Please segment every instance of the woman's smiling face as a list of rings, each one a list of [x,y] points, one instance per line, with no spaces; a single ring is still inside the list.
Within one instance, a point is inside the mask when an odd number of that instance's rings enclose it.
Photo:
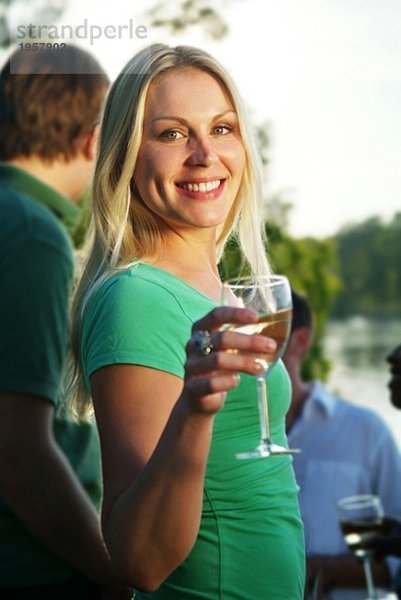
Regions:
[[[237,194],[245,166],[245,151],[240,134],[237,113],[224,87],[214,77],[199,69],[190,67],[170,71],[149,87],[145,108],[143,135],[134,176],[137,189],[145,205],[173,228],[213,228],[224,222],[232,206]]]

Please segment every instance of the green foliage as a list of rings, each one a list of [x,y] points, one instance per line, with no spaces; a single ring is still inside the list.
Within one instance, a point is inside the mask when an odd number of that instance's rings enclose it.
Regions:
[[[310,304],[314,315],[314,342],[310,352],[303,365],[303,375],[306,380],[319,379],[326,380],[330,367],[330,362],[324,357],[323,341],[327,321],[336,295],[340,288],[340,283],[335,242],[331,240],[310,238],[295,239],[287,235],[274,224],[266,223],[266,230],[268,241],[268,250],[273,270],[287,275],[294,289],[305,296]]]
[[[343,283],[342,289],[334,304],[333,313],[336,317],[343,317],[355,314],[361,314],[367,316],[399,316],[401,311],[400,307],[401,291],[401,213],[397,213],[389,224],[385,224],[377,217],[373,217],[361,223],[340,231],[335,238],[337,243],[340,268],[340,273]]]
[[[68,4],[68,0],[57,0],[57,3],[53,0],[0,0],[0,48],[9,48],[15,41],[16,31],[12,31],[12,25],[16,25],[16,23],[10,23],[10,12],[13,4],[15,6],[23,7],[25,16],[24,24],[34,23],[44,25],[54,24],[66,10]]]
[[[81,213],[77,223],[71,234],[72,240],[75,248],[79,249],[82,247],[86,233],[88,228],[90,217],[90,198],[91,190],[89,189],[79,198],[78,205],[81,209]]]
[[[310,353],[303,366],[303,375],[307,380],[314,379],[326,379],[330,369],[330,362],[324,357],[323,340],[327,320],[336,295],[340,288],[340,283],[335,242],[329,239],[323,240],[310,238],[298,239],[293,238],[286,234],[281,227],[267,221],[265,225],[268,242],[268,252],[272,266],[274,272],[285,274],[289,279],[293,288],[307,297],[314,313],[314,343]],[[220,272],[223,279],[234,278],[240,275],[245,275],[249,272],[235,238],[231,239],[226,248],[220,267]]]
[[[9,8],[8,4],[8,0],[0,0],[0,48],[9,48],[12,42],[10,34],[10,29],[8,17],[8,12]]]
[[[166,29],[170,35],[178,35],[182,33],[190,27],[201,26],[203,30],[211,39],[220,40],[228,33],[228,26],[224,19],[214,6],[206,0],[169,0],[167,3],[165,0],[154,4],[147,14],[150,19],[151,26],[157,28],[157,27]]]
[[[152,2],[150,9],[144,10],[144,16],[148,18],[150,27],[164,29],[169,35],[178,35],[192,27],[201,27],[208,38],[219,41],[228,33],[228,26],[226,21],[210,0],[164,0],[160,2]],[[15,32],[10,30],[10,5],[23,6],[26,16],[26,23],[35,23],[47,25],[56,23],[65,12],[68,6],[68,0],[0,0],[0,48],[7,48],[16,42]]]

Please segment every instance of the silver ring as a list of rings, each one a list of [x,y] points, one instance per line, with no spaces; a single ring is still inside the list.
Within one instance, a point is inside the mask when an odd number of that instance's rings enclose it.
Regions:
[[[201,355],[206,356],[210,354],[214,347],[211,341],[211,335],[209,331],[205,330],[200,330],[195,333],[193,339],[195,348],[198,350]]]

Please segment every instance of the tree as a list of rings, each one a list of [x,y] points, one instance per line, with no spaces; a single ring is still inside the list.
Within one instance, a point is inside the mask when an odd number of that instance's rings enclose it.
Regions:
[[[68,0],[0,0],[0,48],[8,48],[16,42],[16,31],[13,29],[16,24],[11,17],[11,11],[23,13],[27,23],[31,18],[37,23],[45,25],[51,24],[58,20],[64,12],[68,4]]]
[[[334,305],[334,316],[342,317],[354,314],[392,316],[400,313],[401,283],[401,213],[397,213],[388,224],[384,224],[379,217],[372,217],[360,223],[341,230],[335,238],[337,243],[341,277],[343,281],[343,287]]]
[[[144,11],[144,16],[148,19],[151,27],[163,28],[170,34],[174,35],[179,34],[191,27],[201,27],[207,36],[214,40],[221,40],[228,31],[228,25],[219,11],[207,0],[163,0],[152,5],[150,9]],[[8,48],[16,42],[16,33],[13,29],[14,24],[11,16],[11,12],[24,14],[24,23],[33,22],[48,25],[53,24],[59,20],[68,6],[68,0],[0,0],[0,48]],[[226,0],[227,3],[233,0]]]
[[[274,270],[285,274],[289,277],[292,287],[307,298],[311,306],[314,317],[314,342],[308,357],[303,365],[303,375],[307,380],[318,379],[325,381],[330,370],[330,363],[325,356],[323,342],[326,331],[326,326],[335,298],[341,288],[336,243],[330,239],[303,238],[299,239],[292,238],[273,223],[267,222],[266,228],[270,258]]]
[[[171,0],[167,2],[163,0],[154,5],[150,10],[145,13],[150,19],[151,26],[156,27],[165,28],[170,34],[175,35],[181,34],[190,27],[197,26],[201,26],[204,31],[211,39],[220,40],[228,33],[228,26],[225,20],[220,13],[211,3],[206,0]]]

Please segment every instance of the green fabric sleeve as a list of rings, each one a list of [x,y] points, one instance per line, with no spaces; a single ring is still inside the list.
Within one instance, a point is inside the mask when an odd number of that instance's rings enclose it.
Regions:
[[[190,336],[192,321],[186,313],[173,291],[158,281],[143,277],[134,270],[122,274],[106,283],[90,302],[84,317],[83,338],[83,361],[86,380],[97,369],[106,365],[124,363],[146,366],[171,373],[180,377],[184,376],[185,345]]]

